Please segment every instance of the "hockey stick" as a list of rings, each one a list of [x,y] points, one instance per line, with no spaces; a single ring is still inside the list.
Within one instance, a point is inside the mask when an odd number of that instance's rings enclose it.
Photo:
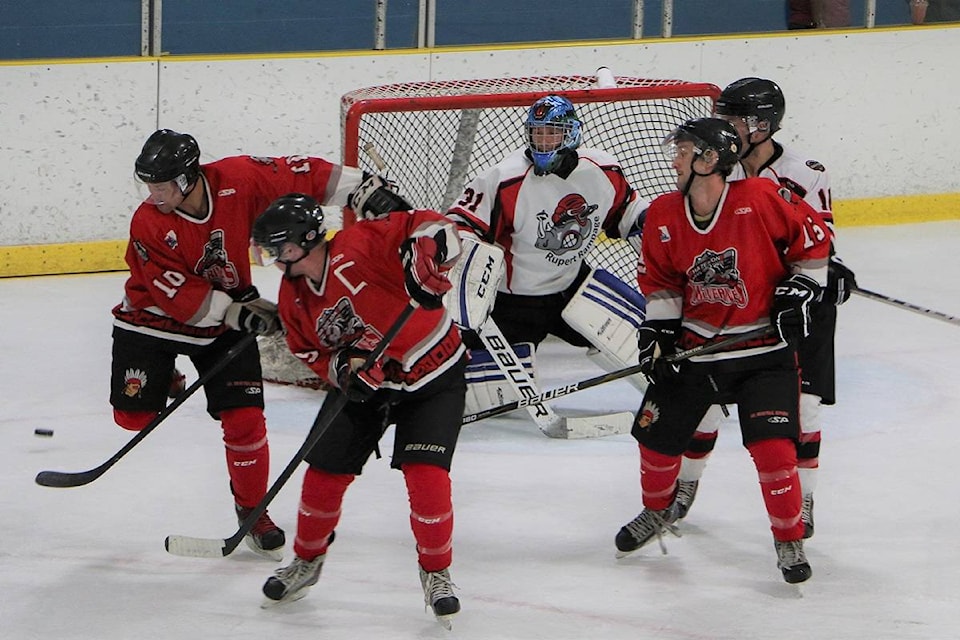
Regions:
[[[960,318],[937,311],[926,308],[901,300],[894,298],[869,290],[860,287],[852,288],[852,292],[873,300],[928,316],[955,325],[960,325]]]
[[[166,536],[165,547],[170,554],[191,557],[214,558],[225,557],[232,553],[252,528],[306,456],[345,407],[348,401],[346,394],[340,393],[326,409],[321,408],[314,421],[308,436],[289,462],[260,501],[247,516],[233,535],[224,539],[213,539],[176,535]],[[360,368],[367,369],[373,365],[397,335],[419,305],[410,301],[374,349],[367,357]]]
[[[464,416],[462,424],[468,424],[507,413],[528,405],[544,403],[570,394],[642,372],[639,364],[621,370],[598,376],[550,390],[533,397],[523,398],[517,401]],[[695,356],[704,355],[722,350],[732,345],[773,334],[777,330],[772,326],[765,326],[714,342],[707,343],[663,357],[666,362],[679,362]]]
[[[40,471],[34,481],[41,486],[62,488],[83,486],[92,482],[102,475],[135,447],[202,386],[221,371],[239,354],[255,342],[257,335],[252,333],[244,336],[235,344],[207,371],[177,396],[125,445],[110,458],[97,467],[82,472],[67,472],[50,470]]]

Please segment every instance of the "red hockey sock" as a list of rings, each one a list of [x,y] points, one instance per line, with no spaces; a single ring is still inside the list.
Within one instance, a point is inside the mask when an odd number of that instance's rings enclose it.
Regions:
[[[127,430],[134,431],[142,431],[158,414],[158,412],[146,411],[125,411],[114,409],[114,419],[117,425]]]
[[[309,561],[325,553],[330,541],[330,536],[340,519],[343,496],[356,476],[349,474],[334,474],[309,467],[304,477],[298,514],[297,533],[294,543],[294,551],[297,556]]]
[[[783,541],[798,540],[802,538],[804,526],[800,519],[802,496],[797,471],[797,462],[795,446],[792,441],[784,438],[757,441],[749,444],[748,448],[756,466],[763,498],[771,524],[771,529],[776,540]]]
[[[450,566],[452,557],[453,512],[449,473],[443,468],[428,464],[403,464],[402,468],[407,488],[411,508],[410,521],[412,530],[416,540],[419,562],[426,572],[439,571]]]
[[[641,471],[641,483],[644,506],[649,509],[658,511],[668,508],[673,500],[682,456],[674,456],[660,453],[640,445]]]
[[[236,503],[242,507],[250,508],[256,506],[265,494],[269,472],[269,452],[264,415],[261,409],[253,407],[245,407],[223,410],[220,415],[229,476]]]

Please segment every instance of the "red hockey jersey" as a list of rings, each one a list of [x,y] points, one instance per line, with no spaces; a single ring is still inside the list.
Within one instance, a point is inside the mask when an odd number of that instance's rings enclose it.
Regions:
[[[752,178],[726,184],[713,219],[704,230],[694,224],[688,200],[678,191],[658,197],[648,209],[642,244],[643,257],[637,281],[647,300],[647,319],[654,320],[682,318],[681,348],[688,348],[718,336],[733,335],[769,325],[774,287],[791,273],[804,273],[823,285],[825,281],[829,247],[829,235],[818,213],[795,194],[765,178]],[[752,355],[783,347],[775,338],[763,344],[694,359],[711,360]]]
[[[257,158],[248,156],[228,157],[202,166],[202,175],[195,188],[205,189],[208,205],[207,217],[200,220],[177,211],[166,215],[150,202],[142,203],[132,217],[126,261],[130,271],[123,302],[113,310],[116,325],[126,329],[183,342],[206,344],[228,329],[222,324],[226,308],[232,300],[230,296],[252,285],[249,250],[252,225],[257,216],[276,198],[289,192],[300,192],[315,196],[322,204],[344,205],[348,194],[361,182],[360,170],[340,166],[316,157]]]
[[[333,353],[346,348],[371,352],[411,300],[403,284],[405,276],[400,257],[400,246],[408,238],[445,232],[448,265],[459,256],[459,242],[454,224],[434,211],[394,212],[383,219],[359,222],[339,232],[328,242],[324,279],[319,283],[305,277],[282,280],[278,301],[281,318],[287,330],[287,342],[292,352],[327,382],[335,386],[337,377],[331,365]],[[421,308],[416,310],[383,354],[384,388],[413,390],[423,386],[453,366],[465,354],[459,330],[445,309],[427,310]]]

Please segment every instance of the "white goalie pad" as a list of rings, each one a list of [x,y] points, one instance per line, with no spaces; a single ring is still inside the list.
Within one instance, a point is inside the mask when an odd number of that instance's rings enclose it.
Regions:
[[[603,269],[596,269],[591,271],[562,312],[562,317],[566,323],[590,341],[595,350],[588,351],[588,356],[606,371],[613,371],[637,365],[639,353],[637,338],[638,331],[645,318],[645,299],[637,290]],[[640,390],[645,391],[647,382],[643,375],[637,374],[626,379]]]
[[[500,247],[483,242],[470,233],[460,233],[462,247],[461,256],[447,274],[453,286],[444,298],[444,304],[455,322],[462,328],[476,330],[486,321],[492,311],[500,282],[504,274],[504,253]]]
[[[468,415],[519,400],[519,396],[507,378],[503,367],[499,366],[490,352],[483,349],[470,350],[470,361],[466,369],[465,378],[467,385],[464,414]],[[535,380],[535,351],[532,343],[522,343],[511,346],[519,362],[530,377]]]

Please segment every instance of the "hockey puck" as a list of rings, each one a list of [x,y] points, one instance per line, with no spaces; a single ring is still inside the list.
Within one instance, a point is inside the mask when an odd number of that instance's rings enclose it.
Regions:
[[[54,435],[54,431],[49,429],[35,429],[34,434],[41,437],[51,437]]]

